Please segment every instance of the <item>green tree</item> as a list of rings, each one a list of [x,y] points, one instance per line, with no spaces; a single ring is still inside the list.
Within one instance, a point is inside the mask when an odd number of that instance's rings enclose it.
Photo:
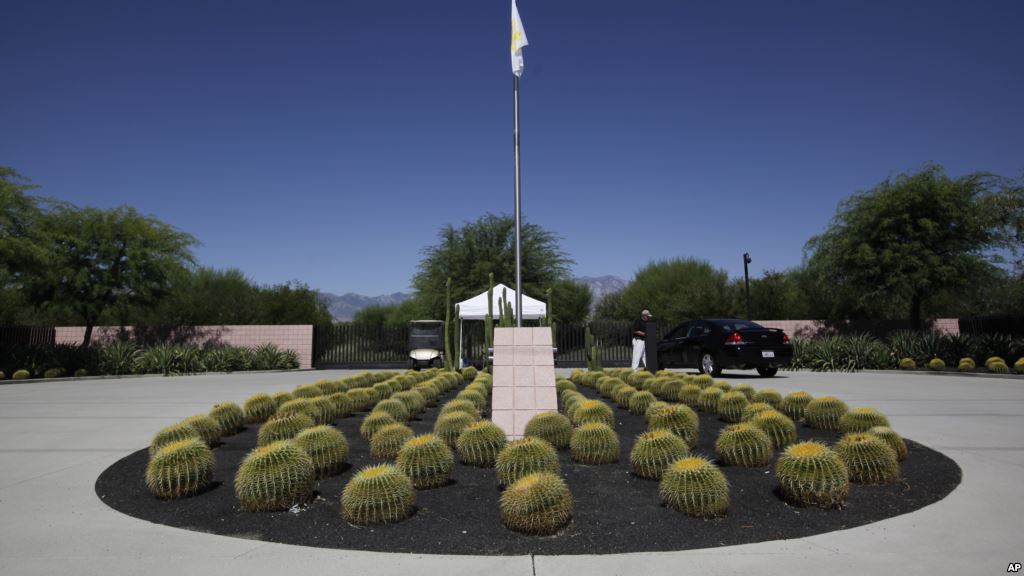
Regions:
[[[767,269],[760,278],[752,278],[750,282],[751,319],[771,320],[808,318],[809,310],[806,299],[796,278],[797,270],[777,271]],[[731,290],[734,296],[733,315],[739,317],[746,317],[745,285],[741,277],[732,282]]]
[[[603,313],[610,310],[615,318],[632,319],[639,316],[641,310],[649,309],[656,320],[668,328],[679,322],[694,318],[722,316],[730,315],[733,303],[730,293],[727,272],[711,266],[708,262],[690,258],[680,258],[650,263],[638,271],[634,278],[621,293],[617,301],[613,301],[614,310],[602,309]]]
[[[554,282],[550,285],[552,314],[554,321],[561,325],[568,323],[582,322],[586,320],[590,314],[593,297],[591,290],[588,286],[570,279],[561,279]]]
[[[424,249],[422,259],[412,281],[420,307],[436,319],[444,316],[445,282],[450,276],[453,280],[452,293],[453,303],[478,294],[488,287],[488,273],[494,273],[495,281],[515,288],[514,218],[487,213],[475,222],[467,222],[459,229],[447,224],[439,233],[439,244]],[[542,299],[546,288],[569,277],[569,267],[573,262],[560,248],[556,236],[537,225],[524,223],[521,230],[521,269],[524,294]]]
[[[47,232],[44,264],[23,277],[23,284],[30,301],[42,308],[64,307],[86,326],[83,345],[89,346],[93,328],[104,313],[119,306],[152,306],[169,293],[171,275],[180,268],[191,265],[194,260],[190,249],[197,243],[193,237],[149,216],[143,216],[128,206],[107,210],[91,208],[78,209],[69,205],[57,205],[40,219]]]
[[[991,272],[991,250],[1004,242],[999,229],[1007,220],[992,211],[998,196],[993,177],[976,173],[955,180],[946,176],[940,166],[930,165],[919,172],[886,180],[867,192],[856,194],[844,201],[826,232],[807,242],[808,266],[820,281],[833,287],[834,300],[833,315],[860,316],[908,316],[914,327],[922,327],[922,311],[926,302],[944,292],[957,293],[968,287],[973,279]]]
[[[10,167],[0,166],[0,288],[9,288],[17,285],[22,274],[41,265],[44,255],[41,240],[41,227],[37,224],[42,214],[38,200],[25,193],[36,187],[27,179]]]

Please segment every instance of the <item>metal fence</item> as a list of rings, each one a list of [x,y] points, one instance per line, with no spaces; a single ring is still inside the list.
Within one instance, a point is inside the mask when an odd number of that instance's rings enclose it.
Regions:
[[[5,350],[17,346],[45,346],[55,344],[56,330],[54,326],[0,326],[0,350]]]
[[[959,329],[962,334],[1007,334],[1015,338],[1024,336],[1024,317],[977,317],[975,318],[963,318],[959,319]]]
[[[373,325],[350,323],[340,323],[329,326],[317,326],[314,331],[314,368],[337,367],[408,366],[408,326]],[[554,343],[558,350],[555,357],[556,365],[570,367],[586,365],[585,331],[588,325],[594,334],[596,344],[601,350],[602,362],[605,366],[628,365],[632,355],[631,338],[632,321],[594,321],[589,323],[575,323],[556,326]],[[461,325],[462,357],[465,364],[483,365],[486,355],[486,347],[483,321],[467,321]],[[453,342],[452,355],[458,354],[459,347]],[[660,325],[657,337],[661,337],[663,330]]]

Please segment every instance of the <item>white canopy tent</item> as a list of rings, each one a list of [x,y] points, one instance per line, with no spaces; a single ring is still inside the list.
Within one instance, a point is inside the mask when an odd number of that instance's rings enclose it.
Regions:
[[[458,304],[460,329],[462,335],[462,324],[464,320],[484,320],[488,311],[487,290]],[[516,291],[502,284],[498,284],[493,287],[493,315],[496,323],[500,309],[500,302],[504,302],[503,297],[507,299],[514,313],[518,316],[516,308]],[[544,318],[547,312],[545,303],[523,294],[522,299],[523,313],[521,317],[525,320]],[[460,340],[458,347],[459,366],[461,367],[462,357],[462,344]]]

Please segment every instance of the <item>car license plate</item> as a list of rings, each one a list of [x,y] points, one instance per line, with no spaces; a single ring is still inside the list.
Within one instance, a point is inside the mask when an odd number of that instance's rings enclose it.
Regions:
[[[765,358],[774,358],[775,356],[774,351],[770,350],[766,350],[762,351],[762,357]]]

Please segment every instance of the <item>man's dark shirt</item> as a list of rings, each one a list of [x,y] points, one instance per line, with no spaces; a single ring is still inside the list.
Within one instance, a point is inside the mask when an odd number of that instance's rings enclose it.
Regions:
[[[639,336],[635,333],[638,331],[642,332],[646,332],[646,323],[641,319],[637,319],[633,327],[632,339],[633,338],[645,339],[643,336]]]

